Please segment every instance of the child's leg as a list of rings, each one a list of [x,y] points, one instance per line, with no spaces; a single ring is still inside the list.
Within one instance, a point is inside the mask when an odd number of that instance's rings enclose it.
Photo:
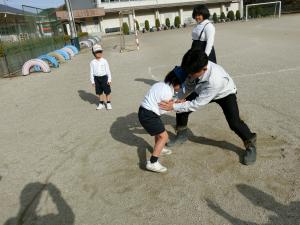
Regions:
[[[167,168],[163,166],[158,162],[158,158],[168,139],[168,135],[166,131],[163,131],[163,132],[157,135],[155,135],[155,144],[153,152],[149,162],[147,162],[146,168],[149,170],[156,172],[166,172],[167,170]]]
[[[166,131],[163,132],[157,135],[155,135],[155,144],[154,149],[152,155],[153,156],[157,158],[159,157],[161,152],[165,145],[168,140],[168,135]]]
[[[103,93],[99,95],[99,99],[100,103],[102,103],[103,104],[105,100],[105,95]]]
[[[111,100],[111,96],[112,95],[108,94],[106,96],[106,102],[110,102]]]

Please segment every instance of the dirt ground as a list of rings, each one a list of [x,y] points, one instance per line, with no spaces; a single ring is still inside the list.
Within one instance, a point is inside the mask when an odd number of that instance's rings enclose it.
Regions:
[[[258,136],[258,159],[254,166],[243,166],[240,161],[244,150],[241,140],[229,129],[221,110],[216,104],[210,104],[205,108],[191,114],[189,122],[189,142],[173,149],[173,154],[161,158],[161,163],[169,169],[166,174],[158,174],[146,171],[140,165],[145,163],[154,141],[142,128],[137,119],[137,111],[140,103],[151,84],[164,78],[167,72],[180,63],[181,58],[191,44],[191,28],[140,34],[141,51],[129,51],[119,54],[119,36],[103,38],[102,43],[112,71],[112,111],[95,111],[97,100],[89,80],[89,63],[93,57],[90,51],[84,50],[72,60],[48,74],[38,73],[27,76],[0,80],[0,209],[0,224],[81,225],[258,225],[300,225],[300,72],[300,14],[274,19],[262,19],[253,21],[216,24],[216,34],[215,47],[218,61],[233,78],[238,88],[238,99],[241,116]],[[174,137],[175,114],[171,113],[163,117],[170,135]],[[127,37],[128,46],[134,42],[134,37]]]

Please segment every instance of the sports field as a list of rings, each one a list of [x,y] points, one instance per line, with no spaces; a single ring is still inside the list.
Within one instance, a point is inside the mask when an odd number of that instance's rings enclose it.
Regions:
[[[158,174],[144,170],[143,164],[149,156],[154,141],[141,127],[136,117],[139,104],[151,85],[157,80],[162,80],[168,71],[179,64],[183,55],[191,45],[191,27],[174,30],[140,34],[140,51],[119,52],[119,37],[114,36],[103,38],[104,56],[110,64],[112,75],[112,110],[96,111],[97,98],[89,81],[89,63],[93,57],[90,51],[84,50],[71,61],[48,74],[38,73],[27,76],[0,80],[0,224],[45,225],[250,225],[300,225],[300,219],[300,28],[300,15],[296,14],[274,19],[263,19],[246,22],[236,22],[216,24],[216,34],[215,47],[218,61],[233,78],[238,88],[238,99],[241,116],[258,136],[258,160],[253,166],[244,166],[240,161],[244,150],[242,142],[229,128],[220,107],[213,103],[198,111],[191,114],[189,122],[189,141],[178,147],[173,148],[173,154],[159,159],[168,169],[166,174]],[[170,136],[174,136],[175,114],[171,113],[162,117]],[[135,37],[126,38],[133,42]]]

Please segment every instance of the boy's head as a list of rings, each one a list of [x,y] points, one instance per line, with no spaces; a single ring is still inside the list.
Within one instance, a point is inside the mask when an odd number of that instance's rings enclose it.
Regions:
[[[190,78],[195,79],[203,75],[207,69],[208,59],[207,55],[204,52],[199,49],[191,49],[187,51],[187,52],[183,57],[182,61],[181,66],[189,75]]]
[[[101,58],[102,56],[103,49],[102,49],[101,45],[96,44],[96,46],[95,44],[92,48],[92,51],[93,55],[97,58]]]
[[[175,68],[166,75],[164,82],[168,84],[173,86],[173,87],[176,92],[179,91],[180,88],[182,83],[184,83],[185,79],[186,79],[187,75],[184,70],[180,67],[176,66]]]

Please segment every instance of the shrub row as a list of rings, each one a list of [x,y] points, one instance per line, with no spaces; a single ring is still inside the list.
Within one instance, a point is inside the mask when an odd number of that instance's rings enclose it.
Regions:
[[[123,34],[128,35],[130,33],[128,24],[125,21],[122,26]],[[179,28],[181,24],[181,20],[179,16],[176,16],[174,20],[174,26],[177,28]],[[155,26],[158,30],[159,29],[161,28],[161,24],[159,19],[157,18],[155,21]],[[148,20],[145,20],[145,29],[146,31],[150,31],[150,25]],[[171,27],[170,20],[169,18],[166,18],[165,22],[165,26],[168,28],[170,28]],[[136,29],[139,30],[140,30],[140,27],[138,22],[136,20]]]

